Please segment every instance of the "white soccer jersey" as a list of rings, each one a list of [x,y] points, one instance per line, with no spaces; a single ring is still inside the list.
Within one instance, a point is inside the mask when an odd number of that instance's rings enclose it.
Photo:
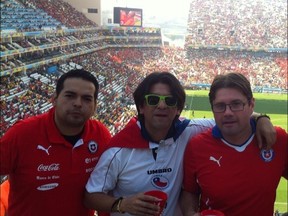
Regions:
[[[175,142],[173,138],[169,138],[158,143],[149,142],[149,148],[130,148],[114,147],[107,150],[103,153],[96,167],[92,173],[88,182],[86,188],[89,193],[97,192],[112,193],[116,197],[123,197],[133,195],[140,192],[157,189],[166,192],[168,195],[167,205],[163,215],[168,216],[181,215],[178,205],[178,200],[181,189],[183,177],[183,157],[185,148],[188,141],[194,135],[214,126],[214,120],[204,119],[198,119],[196,120],[191,120]],[[139,138],[132,134],[131,135],[135,141]],[[120,215],[119,213],[113,213],[110,215]],[[140,131],[140,125],[138,121],[138,129]],[[155,152],[152,151],[157,151],[157,155],[155,158]],[[123,215],[129,215],[128,213]],[[157,150],[152,149],[157,148]]]

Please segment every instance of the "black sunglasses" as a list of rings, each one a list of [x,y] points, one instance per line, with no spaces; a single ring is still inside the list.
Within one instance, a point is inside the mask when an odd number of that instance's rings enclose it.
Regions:
[[[159,104],[160,100],[161,100],[165,101],[166,105],[170,107],[175,107],[177,104],[177,98],[176,98],[173,96],[166,96],[151,94],[147,94],[149,95],[145,95],[146,103],[147,105],[152,106],[157,106]]]

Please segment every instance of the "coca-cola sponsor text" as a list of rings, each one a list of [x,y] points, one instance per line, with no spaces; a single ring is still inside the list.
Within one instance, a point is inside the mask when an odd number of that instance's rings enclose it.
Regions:
[[[60,170],[60,164],[56,163],[51,163],[53,164],[47,165],[41,164],[39,165],[37,170],[41,172],[42,171],[46,172],[47,171],[56,171]]]

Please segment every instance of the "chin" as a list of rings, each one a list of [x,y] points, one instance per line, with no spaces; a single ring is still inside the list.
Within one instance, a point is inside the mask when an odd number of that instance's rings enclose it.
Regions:
[[[84,125],[85,123],[85,121],[81,119],[76,119],[78,120],[73,120],[69,122],[70,126],[73,127],[80,127]]]

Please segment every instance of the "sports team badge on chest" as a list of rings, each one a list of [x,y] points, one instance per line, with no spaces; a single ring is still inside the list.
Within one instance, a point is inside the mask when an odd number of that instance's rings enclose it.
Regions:
[[[274,151],[272,149],[268,150],[263,150],[265,149],[261,150],[261,157],[265,162],[269,162],[273,160],[274,156]]]
[[[88,148],[91,153],[95,153],[96,152],[98,148],[98,144],[94,141],[90,141],[88,144]]]

